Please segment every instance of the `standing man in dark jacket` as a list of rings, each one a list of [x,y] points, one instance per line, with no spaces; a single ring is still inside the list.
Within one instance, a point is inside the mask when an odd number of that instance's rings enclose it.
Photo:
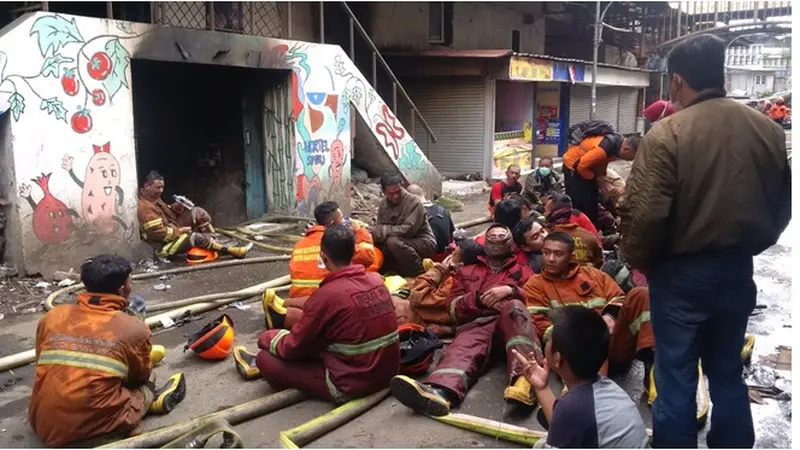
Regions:
[[[321,243],[321,258],[329,272],[306,304],[303,315],[291,331],[283,329],[265,331],[258,340],[259,353],[256,357],[237,348],[235,352],[237,368],[247,378],[253,378],[260,373],[274,389],[297,388],[317,398],[336,403],[341,403],[376,392],[387,387],[392,377],[398,373],[400,364],[399,341],[395,311],[391,296],[379,275],[366,271],[363,266],[350,264],[356,247],[353,232],[344,225],[332,225],[325,230]]]
[[[769,118],[736,101],[725,98],[724,85],[725,42],[710,35],[700,35],[676,46],[667,57],[671,100],[682,110],[657,122],[647,134],[635,160],[626,190],[626,200],[622,208],[622,251],[628,264],[647,273],[650,288],[652,321],[656,346],[655,382],[659,394],[653,409],[653,447],[697,447],[697,428],[694,418],[699,358],[708,377],[714,410],[707,439],[709,448],[753,447],[754,432],[747,387],[742,379],[741,353],[748,318],[755,305],[757,292],[753,277],[753,257],[774,244],[790,221],[791,174],[787,159],[784,131]]]
[[[429,223],[426,211],[418,197],[409,194],[404,188],[402,176],[398,173],[386,173],[381,178],[381,186],[385,197],[380,203],[377,215],[377,223],[372,231],[374,241],[384,255],[384,270],[388,271],[392,270],[403,276],[409,276],[413,277],[423,273],[422,259],[431,257],[436,252],[436,239]]]
[[[541,351],[531,317],[527,310],[522,285],[534,274],[528,267],[518,263],[512,252],[512,232],[503,225],[495,224],[486,231],[485,257],[481,256],[477,264],[460,267],[454,278],[453,289],[446,302],[454,324],[458,325],[454,342],[445,349],[437,366],[423,384],[405,376],[396,376],[391,383],[392,393],[401,403],[418,412],[435,416],[443,416],[463,401],[468,391],[487,368],[493,344],[502,344],[506,352],[508,374],[517,381],[504,392],[504,398],[532,406],[534,401],[530,394],[530,385],[524,377],[520,377],[519,364],[510,352],[514,349],[525,355],[535,352],[540,361]]]

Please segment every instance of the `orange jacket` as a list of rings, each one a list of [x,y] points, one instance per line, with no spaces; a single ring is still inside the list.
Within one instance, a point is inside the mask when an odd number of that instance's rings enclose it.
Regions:
[[[607,154],[600,144],[604,136],[585,138],[580,144],[569,148],[563,156],[563,166],[565,170],[573,170],[577,162],[577,168],[574,170],[584,179],[591,180],[598,176],[605,175],[608,163],[616,158]]]
[[[168,205],[160,199],[155,202],[148,200],[140,193],[138,199],[138,209],[137,214],[140,225],[141,236],[146,240],[151,242],[164,243],[172,242],[179,237],[177,230],[181,227],[178,223],[178,216],[170,205]]]
[[[535,275],[528,280],[523,288],[526,295],[528,308],[540,338],[544,342],[549,338],[552,327],[548,313],[553,308],[573,304],[579,304],[596,310],[600,313],[609,313],[615,315],[625,300],[625,294],[612,278],[600,270],[588,266],[572,265],[566,277],[562,279],[553,279],[545,272]]]
[[[321,241],[326,227],[317,225],[308,229],[305,236],[294,246],[289,264],[289,271],[292,285],[289,292],[289,298],[304,297],[310,296],[317,290],[321,281],[329,272],[324,268],[319,268],[320,249]],[[376,256],[371,234],[365,227],[359,227],[355,232],[355,239],[356,247],[352,263],[362,265],[366,268],[372,266]]]
[[[151,330],[141,319],[123,313],[128,301],[122,297],[102,294],[81,293],[76,304],[57,306],[42,318],[37,327],[35,348],[37,361],[35,377],[29,408],[29,421],[37,434],[48,447],[63,447],[67,444],[115,432],[130,432],[139,424],[145,413],[145,400],[142,391],[135,389],[147,382],[151,374]]]
[[[773,105],[769,112],[769,117],[772,119],[783,119],[787,116],[788,108],[784,105]]]
[[[572,262],[585,265],[589,264],[597,268],[601,268],[603,264],[603,250],[602,243],[596,235],[576,224],[565,224],[555,225],[552,229],[553,232],[563,232],[569,235],[574,240],[574,248],[572,256]]]
[[[447,300],[451,293],[453,285],[453,274],[441,264],[435,264],[431,269],[416,278],[411,285],[411,293],[409,300],[413,309],[416,319],[437,335],[446,336],[453,333],[456,325],[451,317]]]

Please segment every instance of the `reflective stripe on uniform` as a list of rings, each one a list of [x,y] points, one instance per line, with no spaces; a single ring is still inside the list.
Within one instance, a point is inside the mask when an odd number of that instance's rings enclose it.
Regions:
[[[549,340],[550,336],[552,333],[553,325],[549,325],[551,326],[548,326],[543,335],[543,342],[547,342]]]
[[[37,361],[37,365],[56,365],[74,367],[100,371],[119,377],[123,379],[127,379],[128,371],[128,365],[122,362],[112,358],[85,352],[61,350],[46,350],[41,352]]]
[[[546,307],[534,306],[530,306],[526,308],[530,314],[547,314],[550,310],[550,308]]]
[[[372,340],[359,344],[350,344],[336,343],[328,345],[326,350],[333,353],[337,353],[346,356],[355,356],[367,354],[382,349],[399,341],[399,333],[396,330],[388,334]]]
[[[374,245],[367,242],[362,242],[356,245],[356,249],[367,249],[371,250],[374,249]]]
[[[171,256],[175,255],[189,236],[188,234],[181,234],[175,241],[168,243],[163,246],[161,250],[161,254]]]
[[[460,297],[456,297],[453,301],[452,300],[449,306],[449,313],[450,317],[453,322],[453,323],[458,324],[458,321],[456,315],[456,307]]]
[[[631,323],[630,328],[631,333],[635,336],[637,335],[641,327],[645,323],[650,322],[651,318],[650,311],[644,311]]]
[[[143,224],[142,227],[145,230],[150,230],[159,227],[163,225],[163,218],[157,218],[152,220],[151,220]]]
[[[349,401],[349,398],[342,393],[333,383],[330,378],[330,373],[326,368],[325,373],[325,380],[331,396],[335,402],[340,403],[345,403]]]
[[[598,297],[590,299],[586,302],[572,302],[563,304],[556,300],[552,300],[550,301],[552,308],[558,308],[564,306],[576,305],[580,305],[589,308],[598,308],[602,307],[606,305],[606,300]],[[616,297],[610,301],[612,301],[621,297]]]
[[[322,280],[306,279],[292,279],[290,284],[294,287],[303,288],[318,288]]]
[[[455,375],[459,376],[464,386],[465,391],[469,386],[468,381],[468,377],[466,371],[460,369],[448,368],[439,369],[435,370],[430,374],[429,378],[435,375]]]
[[[273,338],[270,343],[270,348],[269,350],[271,354],[277,357],[281,357],[278,354],[277,347],[280,341],[286,336],[290,334],[290,330],[280,330]]]
[[[611,298],[608,302],[608,304],[617,303],[621,303],[625,301],[626,297],[623,295],[624,296],[619,296]]]
[[[505,346],[506,350],[508,350],[517,345],[522,345],[529,346],[540,352],[541,352],[541,346],[536,342],[532,339],[526,336],[518,335],[513,337],[507,341]]]

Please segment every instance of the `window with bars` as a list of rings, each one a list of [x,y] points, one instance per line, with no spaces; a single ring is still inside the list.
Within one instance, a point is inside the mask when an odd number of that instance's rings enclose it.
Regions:
[[[259,2],[157,2],[154,6],[154,23],[178,27],[204,29],[269,37],[286,37],[287,26],[286,21],[286,9],[288,5],[284,2],[280,3],[271,1]]]

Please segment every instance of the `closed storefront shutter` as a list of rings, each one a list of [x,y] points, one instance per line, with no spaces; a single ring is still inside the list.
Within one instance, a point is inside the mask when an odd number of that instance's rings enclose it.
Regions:
[[[488,156],[485,146],[487,129],[486,124],[487,87],[484,79],[475,77],[457,77],[445,79],[429,78],[423,80],[409,79],[402,82],[412,100],[437,137],[437,143],[431,143],[428,149],[427,133],[419,120],[415,125],[414,138],[427,157],[442,174],[449,175],[478,172],[483,173]],[[398,115],[406,129],[410,130],[410,112],[405,107]]]
[[[591,93],[590,86],[584,85],[572,85],[570,95],[569,122],[569,126],[584,121],[589,120],[591,105]]]
[[[618,88],[614,87],[601,87],[597,86],[597,100],[596,119],[609,122],[614,126],[615,130],[619,130],[618,125],[619,97]]]
[[[620,95],[619,118],[618,131],[623,134],[636,133],[636,120],[640,113],[638,102],[638,96],[639,90],[635,88],[623,87],[619,87]]]

